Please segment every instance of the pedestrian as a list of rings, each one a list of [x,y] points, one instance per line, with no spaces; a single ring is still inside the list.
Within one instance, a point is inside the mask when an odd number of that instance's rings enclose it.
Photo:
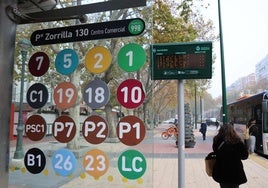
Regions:
[[[216,130],[218,130],[219,124],[218,120],[217,119],[215,123],[216,127]]]
[[[247,182],[247,178],[243,168],[243,164],[241,160],[244,160],[248,158],[248,151],[243,141],[235,131],[232,125],[228,124],[223,124],[220,128],[217,135],[213,139],[213,144],[212,146],[213,150],[216,154],[216,162],[214,167],[212,176],[215,181],[219,183],[221,188],[239,188],[239,185]]]
[[[248,143],[247,142],[248,149],[250,154],[254,153],[255,149],[256,142],[256,138],[258,133],[258,128],[256,124],[256,120],[255,119],[251,119],[249,123],[248,132],[249,132],[249,136]]]
[[[200,130],[198,130],[202,133],[203,139],[204,140],[206,140],[207,124],[206,122],[202,122],[200,126]]]

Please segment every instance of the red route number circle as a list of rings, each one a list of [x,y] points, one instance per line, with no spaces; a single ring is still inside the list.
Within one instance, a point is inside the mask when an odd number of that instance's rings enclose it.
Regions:
[[[126,108],[130,108],[131,109],[136,108],[142,104],[145,98],[145,93],[141,82],[135,79],[129,79],[124,81],[119,85],[119,86],[117,90],[117,99],[120,104]]]
[[[46,123],[45,119],[42,116],[38,115],[33,115],[29,117],[25,123],[25,127],[24,128],[26,136],[31,140],[36,141],[38,141],[42,139],[45,135],[47,130]]]
[[[50,64],[49,58],[47,54],[43,52],[36,52],[36,53],[32,55],[29,61],[28,66],[29,72],[34,76],[38,77],[42,76],[48,71]]]

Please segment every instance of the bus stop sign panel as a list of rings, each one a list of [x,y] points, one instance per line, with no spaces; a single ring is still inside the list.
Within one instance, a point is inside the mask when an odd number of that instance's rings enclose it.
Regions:
[[[177,79],[210,79],[212,76],[212,42],[195,42],[193,43],[165,43],[153,44],[150,49],[151,55],[151,76],[152,80]]]

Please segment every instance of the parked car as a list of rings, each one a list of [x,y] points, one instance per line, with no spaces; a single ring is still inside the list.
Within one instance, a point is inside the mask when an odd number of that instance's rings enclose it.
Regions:
[[[206,122],[208,126],[212,125],[216,125],[216,120],[217,122],[216,118],[209,118],[205,120],[207,121]]]
[[[175,118],[171,118],[162,122],[165,124],[174,124],[175,122]]]

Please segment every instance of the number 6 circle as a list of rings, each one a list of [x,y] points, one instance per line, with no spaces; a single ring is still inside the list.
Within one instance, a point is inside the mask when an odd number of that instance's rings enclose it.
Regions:
[[[56,173],[57,174],[61,176],[65,176],[65,177],[70,175],[75,171],[77,164],[76,159],[73,153],[67,149],[63,149],[56,150],[52,157],[52,162],[53,168]]]

